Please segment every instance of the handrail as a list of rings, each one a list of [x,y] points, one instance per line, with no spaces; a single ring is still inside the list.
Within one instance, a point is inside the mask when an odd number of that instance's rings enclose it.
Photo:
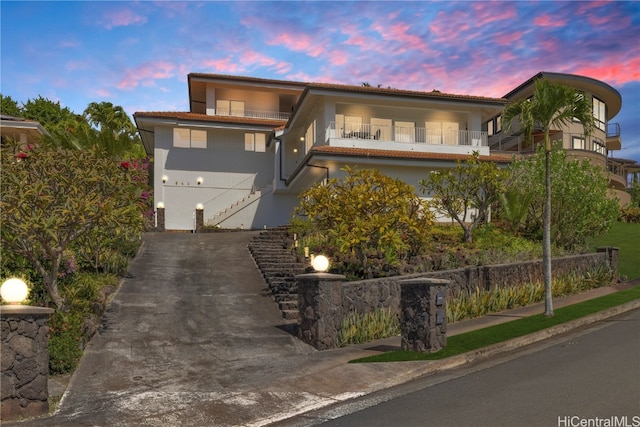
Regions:
[[[487,132],[481,131],[456,130],[433,129],[418,127],[407,127],[388,125],[378,125],[363,123],[349,123],[332,121],[327,128],[326,139],[331,138],[341,138],[365,140],[376,140],[394,142],[440,145],[457,145],[480,146],[488,146]]]
[[[203,207],[207,205],[216,199],[233,190],[243,189],[245,190],[249,188],[238,188],[247,181],[251,180],[255,180],[257,174],[254,174],[244,179],[233,186],[218,194],[209,200],[203,203]],[[252,195],[255,191],[255,185],[252,184],[250,191]]]
[[[608,123],[607,125],[606,132],[606,136],[609,137],[619,137],[620,135],[620,124],[618,123]]]
[[[235,109],[227,108],[217,108],[214,113],[215,115],[224,116],[229,116],[251,118],[267,119],[284,120],[288,120],[291,114],[287,112],[268,111],[258,110]]]

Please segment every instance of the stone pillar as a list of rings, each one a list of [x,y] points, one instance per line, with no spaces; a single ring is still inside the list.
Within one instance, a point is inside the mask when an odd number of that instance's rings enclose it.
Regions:
[[[157,219],[156,231],[160,232],[164,232],[165,230],[165,208],[163,207],[158,207],[156,211]]]
[[[342,307],[342,286],[346,276],[327,273],[310,273],[295,276],[298,292],[298,308],[299,312],[298,329],[299,338],[320,350],[335,348],[339,346],[339,334],[345,313]]]
[[[196,208],[196,212],[195,210],[196,216],[195,231],[196,233],[201,232],[204,228],[204,210],[202,209]]]
[[[406,350],[424,352],[436,352],[446,346],[446,300],[447,288],[449,284],[448,280],[428,278],[414,278],[400,281],[401,327],[401,349]]]
[[[615,282],[618,277],[618,257],[619,247],[604,246],[606,247],[599,247],[596,249],[598,253],[604,252],[606,261],[611,269],[614,273],[613,277]]]
[[[3,421],[14,420],[18,418],[39,416],[47,414],[49,409],[48,400],[48,378],[49,366],[48,339],[49,329],[47,325],[48,320],[54,310],[49,308],[15,305],[0,306],[1,347],[0,370],[1,371],[0,392],[1,396],[0,409]]]

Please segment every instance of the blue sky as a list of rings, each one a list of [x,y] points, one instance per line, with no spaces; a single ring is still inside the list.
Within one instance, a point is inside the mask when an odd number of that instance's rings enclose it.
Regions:
[[[623,149],[612,155],[640,161],[640,2],[553,1],[373,2],[324,1],[320,2],[224,2],[202,1],[14,2],[0,1],[1,26],[0,91],[20,103],[42,95],[80,114],[90,102],[108,101],[123,107],[130,115],[137,111],[188,111],[187,74],[191,72],[216,73],[289,80],[353,84],[367,83],[406,89],[500,97],[540,71],[582,74],[607,82],[623,95],[623,110],[611,121],[621,123]]]

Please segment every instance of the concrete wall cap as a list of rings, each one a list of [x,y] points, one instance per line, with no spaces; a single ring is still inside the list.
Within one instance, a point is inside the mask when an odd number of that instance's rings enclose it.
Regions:
[[[401,286],[410,285],[446,285],[450,283],[450,280],[423,277],[421,278],[414,278],[402,280],[398,282]]]
[[[307,273],[294,276],[296,280],[311,280],[315,279],[316,280],[331,281],[346,280],[346,277],[344,275],[329,273],[321,272],[316,273]]]
[[[51,308],[23,305],[2,305],[0,308],[0,315],[4,316],[7,315],[15,316],[24,315],[41,315],[39,316],[49,315],[53,314],[55,310]]]

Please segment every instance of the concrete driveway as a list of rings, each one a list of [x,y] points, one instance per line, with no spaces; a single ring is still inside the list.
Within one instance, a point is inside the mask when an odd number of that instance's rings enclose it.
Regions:
[[[353,359],[400,348],[400,337],[326,351],[318,351],[292,336],[275,303],[261,293],[266,286],[246,247],[255,231],[205,234],[166,233],[145,235],[143,249],[130,268],[130,277],[124,280],[113,301],[104,321],[104,328],[90,341],[55,414],[50,417],[6,424],[20,426],[263,426],[281,421],[286,425],[311,425],[321,421],[313,410],[379,391],[437,371],[458,367],[472,361],[490,357],[571,329],[568,325],[552,333],[546,330],[486,349],[437,361],[390,363],[348,364]],[[506,321],[503,314],[451,325],[448,336]],[[616,291],[612,288],[601,288],[557,302],[556,307]],[[621,313],[622,306],[593,315],[591,320],[577,319],[576,327]],[[542,308],[535,306],[512,310],[511,317],[530,315]],[[640,306],[639,300],[623,310]]]
[[[146,234],[140,255],[131,266],[130,274],[117,293],[106,316],[103,330],[91,340],[54,417],[39,421],[38,425],[159,425],[232,425],[242,421],[242,414],[260,398],[256,392],[294,367],[291,363],[282,363],[283,359],[315,352],[283,329],[284,322],[275,303],[261,294],[265,284],[246,247],[254,232],[232,232],[209,234]]]

